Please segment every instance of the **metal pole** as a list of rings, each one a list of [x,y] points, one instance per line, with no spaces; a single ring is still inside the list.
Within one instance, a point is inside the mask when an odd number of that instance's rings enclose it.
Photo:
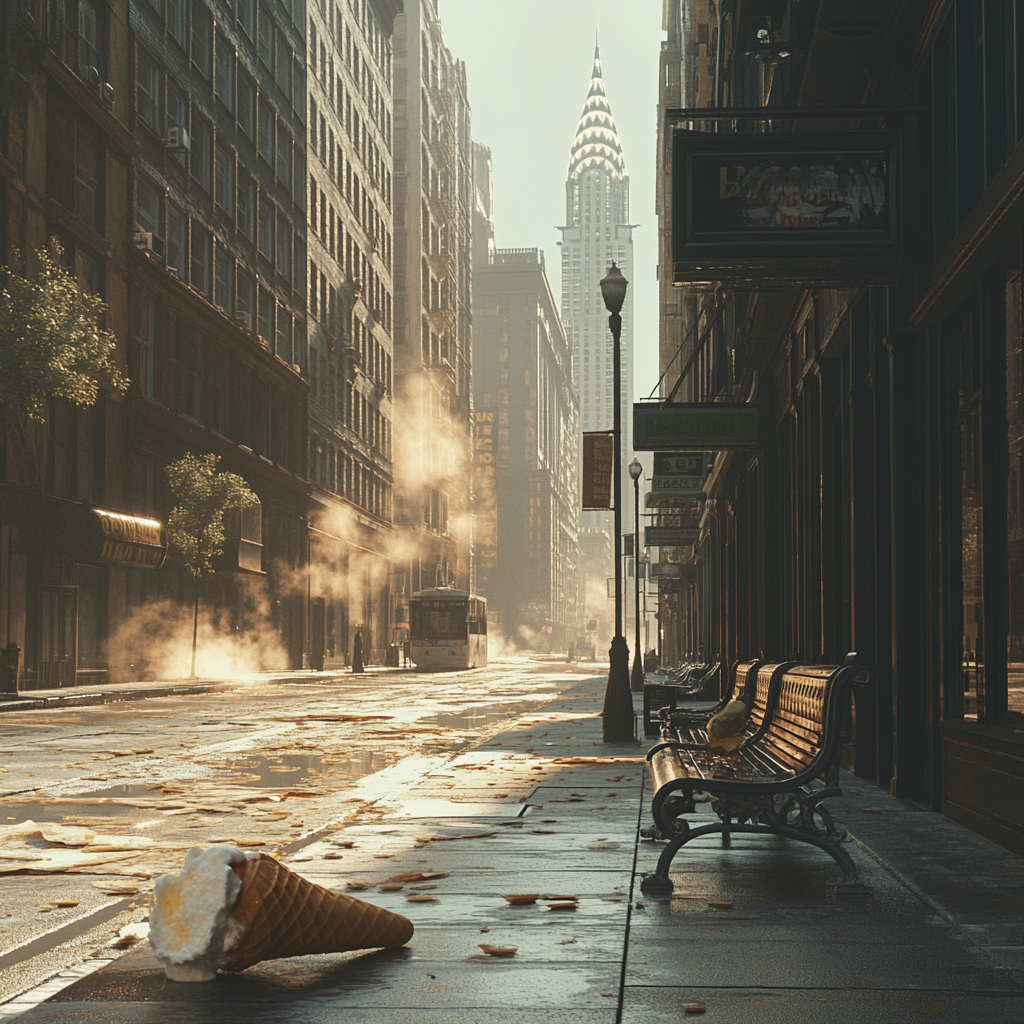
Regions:
[[[640,545],[639,482],[638,476],[633,478],[635,519],[634,528],[634,586],[635,608],[635,641],[634,658],[631,676],[631,690],[635,692],[642,692],[644,683],[644,674],[641,653],[640,630],[640,581],[639,573],[640,557],[639,553]]]
[[[613,382],[614,404],[613,432],[614,553],[615,589],[615,633],[609,651],[609,674],[604,703],[602,732],[604,742],[630,742],[635,740],[635,718],[629,679],[628,646],[622,632],[622,527],[621,490],[622,484],[621,443],[621,360],[620,349],[621,317],[617,311],[609,316],[609,326],[613,336]]]

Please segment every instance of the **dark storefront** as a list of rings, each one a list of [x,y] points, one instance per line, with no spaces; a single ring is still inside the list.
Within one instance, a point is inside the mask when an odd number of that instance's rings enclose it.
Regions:
[[[699,24],[679,17],[670,28],[667,60],[683,68],[663,89],[662,365],[679,352],[686,374],[675,401],[749,403],[760,408],[763,435],[757,450],[711,452],[699,504],[699,540],[674,553],[695,575],[662,600],[662,627],[677,646],[677,655],[727,662],[762,651],[769,657],[836,664],[851,649],[875,667],[875,686],[858,694],[847,724],[846,762],[858,774],[946,813],[1008,848],[1024,852],[1024,429],[1021,280],[1024,185],[1024,15],[1014,2],[954,0],[918,5],[861,4],[856,27],[843,20],[843,4],[822,3],[722,4],[708,22],[724,50],[721,62],[695,67],[687,54],[706,50]],[[775,151],[800,145],[795,136],[821,132],[835,153],[866,132],[898,133],[899,161],[885,157],[891,212],[902,224],[902,244],[867,268],[842,261],[840,248],[813,261],[768,245],[743,259],[721,248],[680,254],[672,230],[721,243],[722,224],[680,221],[681,194],[670,192],[679,127],[713,136],[772,133]],[[830,194],[797,194],[788,183],[777,188],[806,239],[838,205]],[[834,117],[707,118],[677,108],[834,107]],[[837,193],[853,194],[837,163]],[[766,212],[748,202],[747,225]],[[714,145],[738,153],[744,139]],[[717,181],[725,198],[732,177]]]

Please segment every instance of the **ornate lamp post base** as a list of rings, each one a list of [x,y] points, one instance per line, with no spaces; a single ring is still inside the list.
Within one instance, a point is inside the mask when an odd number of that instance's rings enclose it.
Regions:
[[[630,690],[628,648],[626,640],[623,636],[616,636],[612,640],[609,652],[610,665],[603,712],[602,735],[603,742],[632,742],[636,740],[635,727],[635,716],[632,697]]]

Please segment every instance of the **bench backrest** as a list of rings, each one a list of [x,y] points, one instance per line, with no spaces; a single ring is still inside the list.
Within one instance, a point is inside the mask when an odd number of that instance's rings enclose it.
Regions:
[[[772,704],[778,688],[780,677],[793,662],[760,664],[749,683],[753,697],[750,712],[745,729],[748,740],[757,736],[763,731],[766,721],[770,714]]]
[[[864,665],[849,664],[841,666],[822,666],[808,665],[788,667],[781,675],[776,692],[772,697],[767,727],[758,739],[759,746],[777,761],[796,772],[820,764],[829,764],[838,754],[842,700],[849,686],[863,687],[870,681],[871,673]]]

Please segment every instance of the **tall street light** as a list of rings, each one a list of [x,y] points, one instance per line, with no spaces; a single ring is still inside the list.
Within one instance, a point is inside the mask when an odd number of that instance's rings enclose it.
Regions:
[[[613,434],[614,554],[615,589],[615,632],[609,651],[610,666],[603,711],[602,733],[604,742],[632,742],[635,738],[635,719],[629,679],[628,647],[622,632],[622,519],[621,499],[622,479],[621,448],[621,364],[620,345],[621,323],[620,311],[625,298],[628,282],[613,262],[606,276],[600,283],[603,300],[610,314],[609,325],[613,338],[613,383],[614,405]]]
[[[639,574],[640,560],[640,524],[639,501],[639,481],[644,468],[635,457],[627,467],[629,474],[633,481],[634,493],[634,581],[635,615],[635,638],[634,659],[630,678],[631,691],[642,692],[644,683],[644,674],[641,655],[640,622],[640,578]]]

